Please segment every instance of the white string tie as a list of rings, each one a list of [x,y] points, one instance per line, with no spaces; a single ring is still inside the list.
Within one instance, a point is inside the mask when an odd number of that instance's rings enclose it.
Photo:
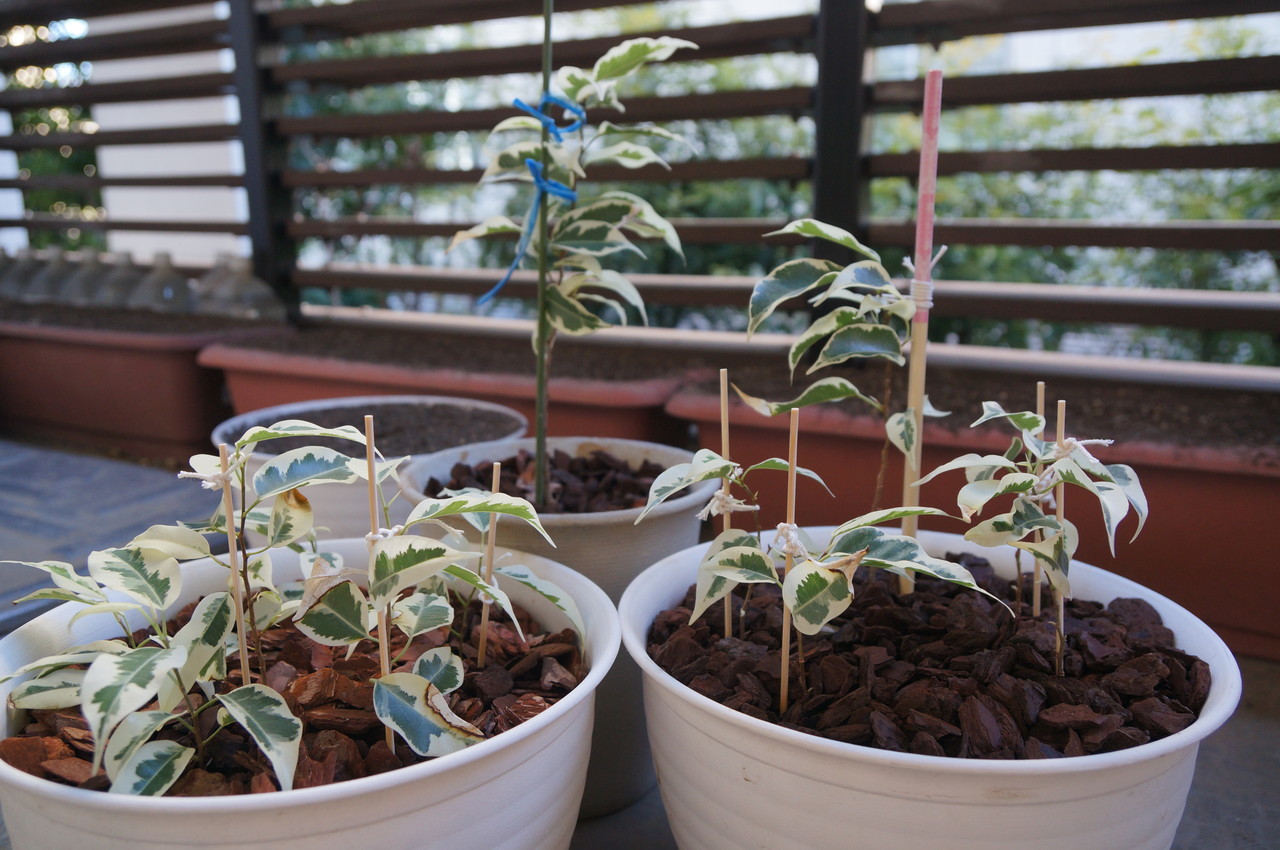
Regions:
[[[705,520],[711,517],[737,512],[756,511],[760,509],[758,505],[750,504],[733,496],[723,489],[717,489],[713,494],[709,502],[697,515],[700,520]]]
[[[794,562],[808,560],[810,556],[799,536],[799,528],[796,524],[783,522],[777,525],[777,534],[771,545],[772,550],[781,552],[785,555],[790,555]]]
[[[401,525],[397,525],[390,528],[381,528],[376,532],[371,532],[365,535],[365,539],[369,548],[373,548],[379,541],[392,538],[398,535],[402,532],[404,527]]]
[[[912,276],[910,283],[910,296],[919,309],[930,310],[933,306],[932,296],[934,289],[932,280],[920,280],[916,278],[916,271],[914,263],[911,257],[903,257],[903,263]],[[936,252],[929,265],[929,277],[932,278],[933,270],[948,250],[948,246],[942,245]]]
[[[177,478],[188,478],[200,480],[202,489],[213,490],[220,490],[231,485],[232,479],[232,469],[230,468],[225,472],[200,473],[193,471],[179,471]]]
[[[1110,439],[1088,439],[1080,440],[1072,437],[1068,437],[1056,444],[1052,455],[1055,461],[1066,458],[1078,450],[1089,460],[1095,463],[1099,463],[1098,459],[1091,454],[1084,446],[1097,445],[1110,446],[1114,441]]]

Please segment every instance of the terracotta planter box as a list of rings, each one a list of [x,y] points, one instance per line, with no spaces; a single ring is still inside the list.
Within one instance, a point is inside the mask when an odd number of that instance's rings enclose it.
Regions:
[[[535,416],[535,383],[532,376],[451,369],[425,369],[214,344],[200,353],[199,361],[203,366],[224,370],[234,409],[238,413],[269,406],[307,400],[347,396],[415,393],[460,396],[502,404],[521,412],[532,424]],[[675,376],[624,382],[571,378],[551,378],[549,436],[589,435],[683,444],[683,425],[665,412],[664,406],[678,388],[682,378]]]
[[[1268,594],[1248,591],[1269,574],[1268,559],[1243,558],[1222,549],[1222,540],[1246,529],[1269,529],[1280,501],[1280,451],[1255,446],[1226,450],[1119,441],[1097,453],[1105,463],[1127,463],[1138,472],[1150,505],[1150,515],[1140,537],[1130,544],[1135,519],[1128,517],[1117,532],[1117,557],[1109,553],[1096,503],[1078,496],[1068,504],[1069,516],[1083,532],[1078,558],[1121,574],[1175,600],[1209,623],[1236,652],[1280,660],[1280,629]],[[807,525],[835,524],[871,508],[884,437],[879,418],[853,416],[827,404],[801,410],[798,462],[820,473],[835,494],[833,499],[814,482],[800,479],[797,486],[797,521]],[[787,456],[787,417],[766,418],[735,402],[730,409],[732,457],[744,466],[771,456]],[[927,424],[922,467],[926,472],[964,452],[1004,453],[1013,431],[996,425],[985,430],[953,432]],[[688,389],[674,396],[666,409],[672,414],[698,425],[703,447],[720,449],[718,398]],[[958,478],[945,475],[921,488],[921,503],[953,511]],[[881,507],[900,504],[902,489],[902,457],[891,447]],[[770,530],[785,516],[785,486],[779,485],[762,494],[761,526]],[[960,522],[927,517],[921,527],[964,533]]]
[[[205,346],[226,336],[226,332],[201,334],[163,334],[0,322],[0,430],[7,434],[56,439],[105,450],[121,450],[131,455],[153,458],[182,458],[207,449],[209,431],[230,413],[223,400],[222,374],[197,364],[197,353]]]

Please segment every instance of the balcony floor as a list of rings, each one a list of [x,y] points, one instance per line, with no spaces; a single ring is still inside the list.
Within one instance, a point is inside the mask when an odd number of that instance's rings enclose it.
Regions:
[[[190,481],[179,481],[172,471],[0,439],[0,558],[20,560],[64,559],[82,566],[88,550],[121,543],[152,524],[200,516],[212,510],[211,496]],[[1280,714],[1280,663],[1243,658],[1244,698],[1235,716],[1201,747],[1193,785],[1174,845],[1175,850],[1247,850],[1280,846]],[[656,789],[640,802],[617,814],[581,823],[573,839],[572,850],[664,850],[675,847]],[[21,595],[30,584],[43,585],[42,574],[6,566],[0,574],[0,603]],[[5,617],[9,605],[0,605],[0,629],[8,630],[33,609]],[[0,826],[0,850],[11,847]]]

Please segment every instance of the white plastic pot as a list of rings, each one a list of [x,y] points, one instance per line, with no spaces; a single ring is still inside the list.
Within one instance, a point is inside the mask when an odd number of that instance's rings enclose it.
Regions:
[[[401,404],[425,407],[442,406],[458,407],[504,415],[510,419],[510,428],[506,438],[522,436],[527,430],[527,419],[514,409],[488,402],[457,397],[420,395],[360,396],[313,400],[253,410],[222,422],[212,431],[211,439],[214,446],[224,443],[231,445],[254,425],[266,426],[285,419],[308,419],[319,411],[352,410],[353,425],[362,429],[363,414],[373,405]],[[330,485],[307,487],[306,494],[316,515],[326,527],[328,536],[338,538],[363,536],[369,532],[368,492],[365,487]],[[271,441],[260,444],[246,467],[250,477],[275,455]],[[411,505],[400,497],[389,505],[391,524],[400,524],[407,518]],[[389,500],[398,493],[393,482],[386,481],[383,485],[384,498]],[[363,447],[354,442],[343,453],[363,457]],[[464,440],[474,440],[473,435],[459,435]],[[375,419],[375,443],[377,423]]]
[[[701,523],[696,515],[711,497],[719,482],[701,482],[653,509],[639,525],[634,524],[643,508],[583,514],[540,514],[540,520],[557,545],[553,549],[528,525],[501,518],[499,541],[507,546],[553,558],[588,576],[616,602],[636,575],[656,561],[697,542]],[[623,808],[642,798],[655,784],[643,717],[640,671],[623,656],[599,691],[592,763],[582,809],[582,818],[597,817]],[[422,501],[424,486],[431,477],[447,482],[454,464],[505,460],[521,450],[534,451],[533,437],[473,444],[411,459],[401,474],[401,487],[409,501]],[[692,459],[692,453],[662,444],[609,438],[549,438],[547,447],[581,457],[600,448],[633,465],[648,459],[666,468]]]
[[[586,656],[591,672],[574,690],[538,716],[494,738],[454,754],[390,772],[327,786],[266,794],[210,798],[141,798],[72,788],[34,777],[0,761],[0,804],[14,850],[172,850],[176,848],[252,848],[278,850],[348,850],[352,847],[405,850],[433,847],[524,850],[528,848],[568,848],[572,836],[589,753],[595,691],[614,660],[619,640],[616,611],[605,594],[582,576],[557,563],[521,554],[519,561],[564,588],[578,604],[586,625]],[[86,617],[68,627],[71,616],[83,606],[67,604],[42,615],[0,641],[0,673],[63,648],[116,634],[111,617]],[[184,596],[175,607],[226,586],[226,571],[207,560],[184,565]],[[567,618],[542,597],[517,584],[501,580],[507,593],[553,631],[569,626]],[[366,553],[364,539],[332,541],[325,548],[342,553],[348,564],[359,563]],[[297,564],[284,553],[275,556],[278,580],[299,576]],[[0,686],[0,698],[6,698],[14,682]],[[12,718],[7,718],[0,736],[7,735]]]
[[[1175,735],[1124,751],[1055,760],[989,761],[897,753],[836,742],[776,726],[722,706],[677,682],[647,656],[647,635],[656,614],[678,604],[694,580],[704,547],[697,546],[660,561],[635,580],[620,604],[625,648],[642,669],[651,746],[670,825],[681,850],[852,847],[882,850],[935,847],[950,850],[1164,850],[1171,846],[1191,782],[1199,742],[1222,725],[1236,707],[1242,690],[1239,669],[1229,649],[1207,625],[1171,601],[1115,574],[1076,561],[1071,568],[1072,589],[1079,598],[1107,602],[1116,597],[1142,597],[1156,608],[1182,648],[1209,663],[1214,682],[1199,720]],[[957,535],[921,532],[920,539],[933,554],[969,549],[989,558],[1003,575],[1013,576],[1013,557],[1005,551],[976,548]],[[829,528],[812,530],[815,538],[831,532]]]

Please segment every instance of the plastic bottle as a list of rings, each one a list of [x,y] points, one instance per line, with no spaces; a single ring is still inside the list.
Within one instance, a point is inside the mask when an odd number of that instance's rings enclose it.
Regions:
[[[144,271],[134,264],[132,254],[127,252],[118,252],[113,255],[110,267],[94,295],[93,303],[101,306],[114,307],[123,307],[144,276]]]
[[[104,278],[107,270],[97,249],[87,249],[82,252],[80,261],[73,272],[62,280],[53,298],[62,303],[77,305],[87,305],[91,303],[98,287]]]
[[[64,280],[74,272],[74,267],[68,260],[62,248],[56,247],[50,249],[46,263],[30,278],[21,295],[22,300],[35,303],[51,301]]]
[[[167,252],[157,252],[154,257],[152,270],[140,280],[126,300],[125,306],[138,309],[146,309],[164,312],[190,312],[192,304],[189,281],[187,277],[173,268],[171,254]]]

